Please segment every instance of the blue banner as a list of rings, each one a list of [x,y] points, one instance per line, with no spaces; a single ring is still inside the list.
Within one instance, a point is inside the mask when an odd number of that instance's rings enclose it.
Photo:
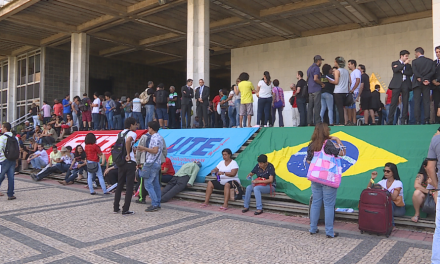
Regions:
[[[220,128],[216,129],[177,129],[159,130],[159,134],[164,138],[168,149],[168,153],[167,157],[171,159],[176,173],[182,165],[189,162],[198,161],[202,162],[202,167],[197,176],[196,182],[205,182],[205,176],[209,175],[210,171],[217,166],[222,159],[222,149],[229,148],[234,154],[259,128]]]

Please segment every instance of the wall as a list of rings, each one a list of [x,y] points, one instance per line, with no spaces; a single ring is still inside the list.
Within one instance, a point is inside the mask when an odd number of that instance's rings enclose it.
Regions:
[[[68,94],[70,93],[70,53],[71,52],[52,48],[46,48],[46,55],[44,69],[45,69],[44,100],[48,102],[48,104],[52,105],[55,98],[62,99]]]
[[[404,49],[410,50],[410,58],[414,58],[414,49],[420,46],[424,48],[427,56],[431,58],[433,53],[432,18],[427,18],[410,21],[327,34],[247,47],[231,50],[231,82],[233,83],[242,71],[249,73],[251,80],[255,86],[262,77],[265,70],[270,71],[272,79],[279,79],[281,87],[288,91],[291,83],[296,82],[296,74],[300,69],[305,74],[308,68],[313,62],[313,57],[318,54],[325,59],[324,63],[328,63],[333,66],[336,56],[343,56],[346,60],[355,59],[358,64],[365,64],[368,74],[374,72],[387,87],[392,77],[391,62],[399,59],[399,52]]]

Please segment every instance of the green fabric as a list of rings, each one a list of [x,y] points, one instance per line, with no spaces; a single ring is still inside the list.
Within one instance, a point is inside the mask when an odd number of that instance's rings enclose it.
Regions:
[[[431,139],[438,127],[434,125],[426,125],[422,126],[372,126],[350,127],[331,127],[330,134],[345,135],[345,138],[354,138],[347,141],[356,146],[359,151],[359,159],[346,172],[358,170],[364,168],[364,172],[348,176],[343,173],[342,181],[337,193],[336,208],[352,208],[357,209],[360,195],[368,184],[373,170],[378,172],[376,183],[382,179],[384,165],[388,162],[396,163],[404,189],[404,198],[406,206],[406,215],[413,215],[412,197],[414,190],[414,181],[421,164],[426,156]],[[261,154],[268,154],[269,162],[273,163],[276,169],[277,181],[276,191],[285,193],[294,200],[307,205],[311,194],[311,188],[301,189],[295,185],[296,181],[290,179],[295,175],[287,170],[287,162],[294,153],[288,151],[289,146],[296,151],[301,147],[307,147],[314,130],[314,127],[298,127],[296,128],[263,128],[252,142],[236,159],[239,165],[239,177],[244,186],[250,185],[250,181],[245,178],[257,163],[257,157]]]
[[[189,179],[188,184],[193,185],[194,182],[200,169],[200,168],[196,163],[192,162],[184,164],[177,172],[176,172],[174,176],[180,177],[185,176],[190,176],[190,181]]]

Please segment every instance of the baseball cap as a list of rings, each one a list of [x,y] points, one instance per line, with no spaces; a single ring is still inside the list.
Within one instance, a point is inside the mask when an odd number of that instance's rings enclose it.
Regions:
[[[68,151],[67,147],[63,146],[61,150],[63,152],[68,152],[69,150]]]
[[[314,55],[314,60],[324,60],[320,55],[316,55],[315,57]]]

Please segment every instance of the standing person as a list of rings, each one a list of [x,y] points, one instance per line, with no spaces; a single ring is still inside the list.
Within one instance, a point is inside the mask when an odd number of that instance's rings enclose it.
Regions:
[[[330,83],[335,84],[334,97],[335,105],[338,111],[339,119],[339,125],[345,125],[344,108],[344,101],[349,91],[349,72],[345,68],[345,60],[342,56],[335,57],[335,65],[338,69],[334,70],[334,80],[329,80]]]
[[[87,161],[88,178],[87,181],[91,196],[96,194],[93,187],[93,176],[95,175],[98,177],[100,185],[102,189],[104,194],[110,194],[107,192],[105,182],[103,176],[102,169],[99,163],[99,157],[103,155],[103,154],[100,148],[96,143],[96,136],[92,133],[88,133],[85,138],[85,150]],[[97,171],[94,173],[90,172],[90,167],[97,167]]]
[[[227,118],[226,118],[228,107],[227,101],[228,97],[227,95],[228,93],[226,89],[221,89],[219,92],[219,96],[221,97],[220,101],[221,113],[222,127],[225,128],[227,127]]]
[[[269,118],[271,114],[272,96],[272,88],[273,86],[271,80],[270,74],[267,70],[263,74],[263,78],[259,82],[257,86],[256,93],[258,98],[257,119],[257,124],[263,127],[268,127]],[[263,118],[263,113],[264,115],[264,121]]]
[[[63,110],[63,119],[66,120],[67,115],[70,114],[71,116],[72,112],[72,102],[70,100],[70,95],[66,95],[64,99],[62,100]]]
[[[14,195],[14,173],[15,169],[16,161],[19,155],[19,149],[18,138],[14,137],[11,131],[11,124],[6,122],[7,123],[3,123],[2,128],[3,135],[0,136],[0,186],[3,181],[6,175],[8,179],[8,190],[7,192],[8,200],[13,200],[17,198]],[[17,147],[12,149],[12,145],[8,146],[8,142],[9,141],[11,142],[14,138],[17,145]],[[13,159],[14,158],[7,155],[15,154],[16,154],[17,158]],[[2,193],[0,196],[4,196]],[[15,149],[15,153],[13,153]],[[7,150],[9,153],[7,154]]]
[[[238,86],[241,81],[241,80],[237,78],[236,80],[236,84],[234,85],[233,90],[236,96],[235,100],[236,118],[236,126],[239,127],[244,126],[246,125],[247,117],[248,116],[244,116],[243,123],[241,124],[239,124],[240,120],[240,116],[241,100],[241,94],[239,89]]]
[[[409,51],[403,49],[400,53],[400,59],[391,63],[391,68],[392,66],[393,76],[389,86],[390,93],[387,89],[387,95],[386,106],[388,114],[387,121],[387,125],[392,125],[394,121],[395,117],[396,110],[399,104],[399,98],[401,94],[403,107],[402,112],[402,124],[406,124],[408,120],[408,111],[409,93],[412,88],[411,79],[413,72],[411,64],[411,60],[409,58]],[[420,100],[419,103],[420,106]]]
[[[156,108],[157,118],[161,127],[165,129],[169,128],[168,127],[168,119],[169,119],[167,106],[168,108],[169,94],[164,88],[164,84],[160,83],[157,88],[159,89],[154,93],[154,100],[156,104]]]
[[[58,99],[54,99],[54,103],[53,110],[54,114],[58,116],[63,117],[63,106],[59,100]]]
[[[300,122],[300,117],[297,105],[297,91],[296,87],[294,83],[292,83],[290,87],[292,91],[292,96],[289,100],[290,105],[291,103],[292,109],[292,126],[295,127],[299,126]]]
[[[120,98],[117,98],[114,94],[111,98],[114,103],[113,116],[113,129],[118,130],[122,130],[122,106],[120,102]]]
[[[138,125],[139,123],[140,129],[145,129],[144,122],[144,120],[142,116],[142,107],[141,100],[139,97],[139,93],[136,93],[133,100],[133,108],[132,115],[133,117],[136,121]]]
[[[309,126],[318,124],[321,120],[320,116],[321,108],[321,89],[324,88],[324,85],[321,81],[321,73],[320,68],[324,60],[320,55],[316,55],[313,60],[314,62],[307,71],[307,80],[309,97],[308,112],[308,122]]]
[[[178,94],[175,92],[175,88],[174,86],[170,86],[169,91],[168,110],[169,122],[168,126],[172,129],[176,128],[176,110],[177,110],[176,106],[176,102],[178,98]]]
[[[231,90],[229,93],[227,101],[228,103],[228,110],[229,124],[229,128],[234,128],[237,126],[238,120],[236,120],[236,109],[235,105],[236,95],[234,89],[235,85],[233,85],[231,86]]]
[[[325,85],[321,92],[321,111],[320,116],[323,123],[324,121],[324,115],[326,110],[328,110],[328,114],[329,124],[330,126],[334,125],[334,120],[333,109],[334,103],[333,94],[335,86],[335,85],[330,82],[330,80],[334,80],[333,70],[331,66],[328,64],[324,64],[322,68],[323,75],[321,79],[321,82]]]
[[[31,108],[29,112],[31,113],[33,121],[33,125],[34,129],[35,129],[37,125],[40,125],[40,121],[39,116],[40,109],[38,105],[36,103],[32,103]]]
[[[209,101],[210,89],[207,85],[206,87],[203,79],[199,79],[199,87],[196,88],[195,93],[196,104],[197,110],[196,110],[198,117],[199,115],[199,121],[201,125],[203,122],[203,128],[207,128],[209,127],[208,114]]]
[[[80,130],[82,126],[81,117],[81,112],[79,108],[80,98],[79,96],[75,96],[73,100],[73,102],[71,106],[72,116],[74,124],[78,129],[79,130]]]
[[[299,126],[304,127],[302,126],[307,126],[307,103],[309,95],[306,88],[307,87],[307,83],[303,78],[303,73],[302,71],[298,71],[297,76],[297,83],[295,87],[296,93],[296,101],[300,118]]]
[[[366,68],[363,64],[359,64],[358,68],[361,72],[361,84],[358,97],[356,100],[358,103],[360,100],[360,104],[363,111],[364,109],[364,124],[369,124],[369,118],[371,115],[372,123],[374,126],[375,124],[375,116],[374,111],[371,105],[372,98],[371,95],[370,83],[369,79],[370,79],[368,74],[366,74]]]
[[[132,116],[132,110],[133,104],[130,97],[128,95],[126,98],[126,102],[121,106],[124,108],[125,118],[126,119]]]
[[[120,135],[125,137],[125,145],[127,154],[125,158],[126,163],[122,166],[118,166],[118,184],[117,188],[115,192],[114,205],[114,213],[119,213],[120,211],[119,204],[124,183],[126,184],[126,191],[125,200],[124,204],[122,208],[122,215],[131,215],[135,213],[133,211],[129,211],[132,198],[136,168],[136,161],[133,150],[133,145],[138,135],[135,132],[137,127],[136,123],[136,119],[134,117],[130,117],[125,120],[124,127],[126,128],[120,132]]]
[[[276,111],[278,111],[279,119],[279,127],[284,127],[284,122],[282,113],[285,106],[284,95],[283,89],[279,87],[279,81],[280,80],[276,79],[273,81],[272,98],[273,96],[272,109],[272,125],[274,125],[276,119],[275,116]]]
[[[243,117],[247,115],[247,119],[248,123],[247,126],[251,128],[251,119],[253,115],[253,97],[252,92],[254,88],[253,84],[249,81],[249,74],[245,72],[244,72],[239,75],[240,82],[238,88],[241,94],[240,116],[240,121],[239,123],[240,127],[243,127]]]
[[[148,125],[148,132],[151,136],[150,142],[148,147],[138,145],[137,151],[146,152],[146,157],[145,164],[152,164],[149,178],[145,179],[144,182],[145,188],[148,192],[150,196],[151,200],[151,206],[144,211],[148,212],[153,212],[158,210],[162,207],[160,205],[161,199],[161,188],[160,183],[159,174],[161,167],[161,160],[160,156],[162,151],[163,138],[159,135],[158,131],[160,127],[158,122],[152,120]]]
[[[182,127],[183,129],[187,128],[191,128],[191,108],[193,105],[192,100],[194,96],[194,93],[192,88],[190,87],[194,84],[192,79],[188,79],[186,85],[181,88],[182,95],[181,104],[181,113]]]
[[[435,47],[436,59],[434,60],[435,68],[435,72],[433,76],[432,84],[433,92],[432,94],[434,102],[434,109],[437,114],[440,102],[440,46],[436,46],[438,47]],[[439,116],[436,114],[436,123],[439,123]]]
[[[81,115],[83,123],[83,129],[84,131],[91,130],[92,128],[91,123],[92,125],[92,116],[91,111],[92,111],[91,107],[92,103],[90,99],[88,98],[87,93],[85,93],[83,94],[83,98],[81,101],[79,105],[79,107],[81,111]]]
[[[339,234],[333,231],[333,227],[337,189],[317,182],[311,182],[311,187],[313,198],[312,204],[310,210],[310,229],[309,231],[311,235],[315,234],[319,232],[317,226],[321,210],[322,202],[324,202],[325,218],[325,229],[327,238],[333,238],[339,236]],[[345,148],[339,138],[330,136],[330,129],[326,123],[320,123],[316,125],[313,135],[312,134],[311,141],[308,147],[306,161],[310,164],[317,161],[313,158],[319,156],[322,148],[326,154],[336,156],[345,156]],[[331,142],[336,140],[336,143]]]
[[[221,88],[219,91],[219,94],[215,96],[213,100],[212,99],[214,114],[214,123],[213,128],[217,128],[219,127],[219,123],[220,115],[217,110],[217,106],[220,102],[221,101],[221,97],[220,93],[222,92]]]
[[[413,75],[412,84],[414,99],[414,104],[415,116],[416,124],[429,124],[430,112],[430,86],[431,80],[435,73],[436,64],[432,60],[425,57],[423,48],[419,47],[415,49],[415,53],[416,59],[412,63],[412,68],[414,76]],[[421,102],[423,96],[424,120],[421,120]]]
[[[50,121],[51,117],[51,109],[50,105],[48,105],[46,101],[43,101],[43,105],[40,111],[44,112],[43,113],[43,124],[47,124]]]
[[[155,90],[154,87],[154,83],[151,81],[148,82],[148,87],[140,96],[142,104],[144,104],[145,112],[145,127],[147,123],[154,119],[155,108],[155,104],[153,99]]]
[[[92,117],[94,129],[95,131],[99,130],[99,124],[100,120],[99,115],[99,109],[101,104],[101,100],[99,99],[99,95],[96,91],[94,94],[94,100],[92,104],[91,103],[92,109]]]
[[[361,82],[361,78],[362,74],[360,70],[358,69],[357,68],[357,62],[354,60],[349,60],[348,63],[348,69],[352,71],[350,75],[351,83],[350,81],[351,84],[349,92],[353,94],[353,98],[355,101],[352,106],[347,106],[346,108],[348,120],[347,125],[355,125],[356,123],[356,104],[357,98],[359,94],[359,90]]]
[[[111,96],[110,92],[105,92],[105,101],[102,103],[104,104],[106,119],[107,117],[108,129],[110,130],[114,129],[113,120],[115,105],[115,103]]]

